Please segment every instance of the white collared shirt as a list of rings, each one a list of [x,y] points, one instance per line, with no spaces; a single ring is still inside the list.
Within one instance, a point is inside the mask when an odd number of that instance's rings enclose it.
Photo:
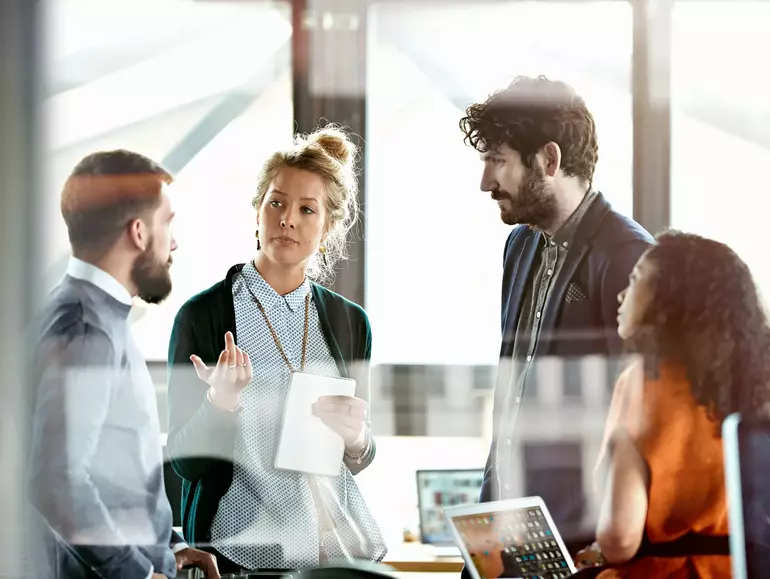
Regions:
[[[127,305],[133,305],[133,298],[127,289],[111,275],[105,271],[92,264],[79,259],[74,256],[70,258],[67,269],[67,275],[77,279],[89,282],[96,286],[118,301]]]

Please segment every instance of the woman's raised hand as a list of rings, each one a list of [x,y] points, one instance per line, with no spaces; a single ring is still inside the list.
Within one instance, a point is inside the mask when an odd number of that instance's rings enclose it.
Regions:
[[[238,406],[241,392],[250,382],[253,376],[251,363],[247,353],[236,346],[232,332],[228,331],[225,335],[225,349],[221,352],[215,367],[209,367],[196,355],[190,356],[198,377],[210,386],[210,400],[216,405],[223,409],[232,410]]]

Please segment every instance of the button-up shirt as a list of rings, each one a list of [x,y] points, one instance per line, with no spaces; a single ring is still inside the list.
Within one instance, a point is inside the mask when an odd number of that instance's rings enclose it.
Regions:
[[[212,545],[231,560],[246,569],[297,569],[317,566],[322,553],[333,561],[350,557],[369,558],[367,539],[379,536],[379,531],[347,466],[341,463],[339,476],[333,478],[319,477],[274,469],[274,462],[291,372],[282,358],[265,319],[255,302],[259,300],[293,368],[300,371],[306,303],[309,308],[306,372],[319,375],[339,377],[340,373],[324,336],[314,301],[305,299],[312,288],[308,279],[294,291],[281,296],[265,280],[250,262],[232,279],[238,346],[248,353],[253,365],[253,381],[243,390],[235,438],[233,481],[220,503],[212,524]],[[323,523],[329,516],[333,522],[332,529]]]
[[[551,236],[544,233],[538,237],[541,249],[532,265],[531,272],[523,298],[514,339],[512,366],[509,383],[498,385],[507,389],[499,425],[498,438],[506,442],[498,445],[498,463],[501,473],[509,473],[511,468],[511,435],[534,365],[536,351],[541,328],[541,321],[556,280],[560,274],[564,262],[580,223],[597,194],[595,190],[589,190],[579,205],[561,228]],[[503,495],[509,485],[501,479]]]

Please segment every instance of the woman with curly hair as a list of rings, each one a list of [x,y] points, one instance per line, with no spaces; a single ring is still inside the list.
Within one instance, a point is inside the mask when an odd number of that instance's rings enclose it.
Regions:
[[[720,424],[729,413],[753,414],[767,404],[770,381],[770,327],[748,267],[730,248],[721,243],[690,234],[667,232],[640,258],[631,275],[629,285],[619,296],[618,333],[645,361],[631,366],[620,378],[613,394],[600,461],[604,496],[599,516],[596,544],[577,556],[579,566],[605,565],[599,576],[603,579],[619,577],[730,577],[727,509]]]

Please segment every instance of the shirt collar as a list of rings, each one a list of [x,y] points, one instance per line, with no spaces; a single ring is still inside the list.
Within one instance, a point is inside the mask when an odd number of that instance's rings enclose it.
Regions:
[[[570,245],[581,221],[593,201],[597,195],[597,191],[591,188],[585,195],[578,206],[561,228],[550,237],[546,235],[546,239],[551,242],[566,248]]]
[[[70,277],[91,283],[121,303],[131,306],[133,302],[132,297],[126,288],[111,275],[105,271],[92,264],[71,256],[68,264],[67,273]]]
[[[310,281],[306,276],[303,282],[298,288],[283,296],[277,293],[264,279],[252,263],[248,263],[242,268],[242,273],[248,287],[253,294],[260,302],[266,310],[283,301],[293,313],[303,306],[307,294],[310,290]]]

